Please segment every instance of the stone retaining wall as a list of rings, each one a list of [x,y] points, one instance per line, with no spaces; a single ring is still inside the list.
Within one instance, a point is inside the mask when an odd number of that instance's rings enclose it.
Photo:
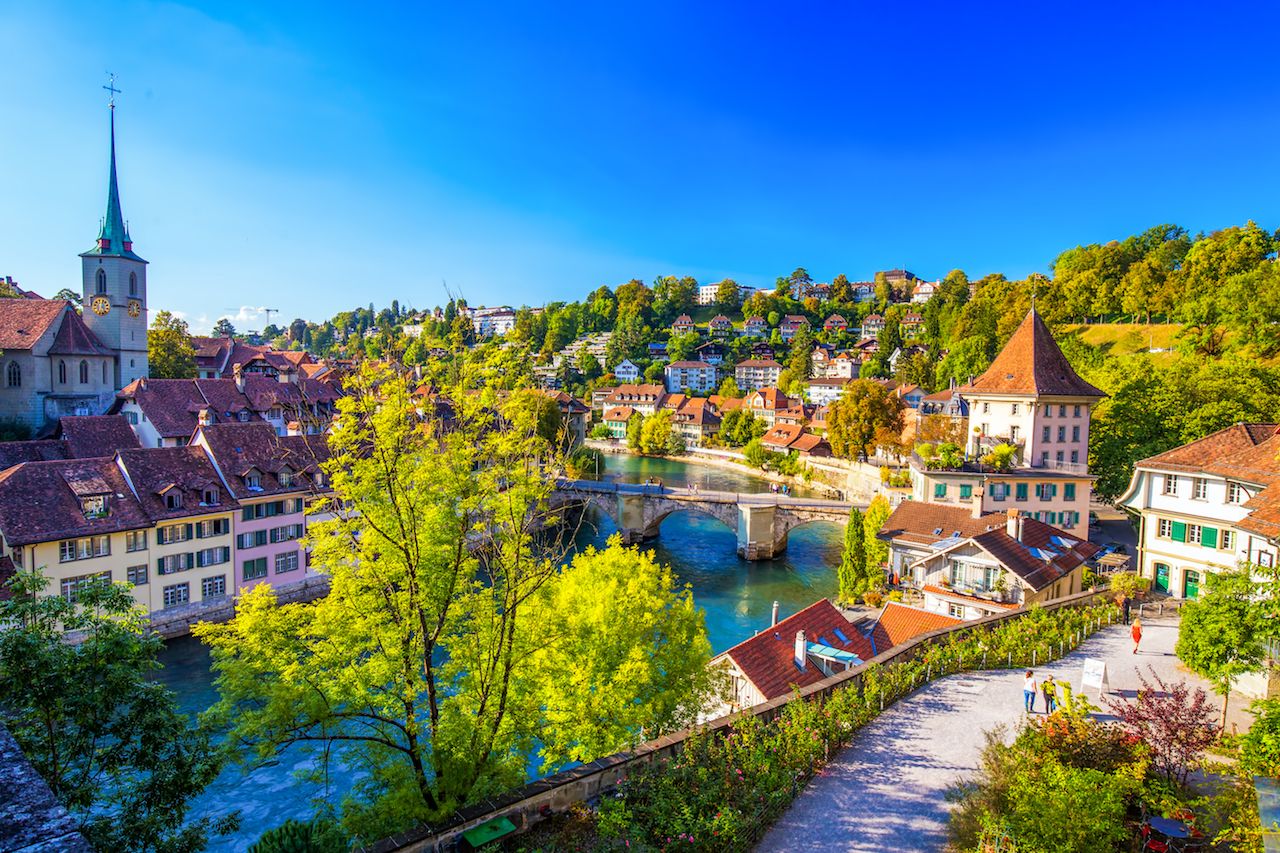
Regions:
[[[200,622],[228,622],[235,616],[235,599],[229,596],[216,600],[198,602],[155,612],[150,615],[150,626],[152,631],[167,639],[191,634],[192,626]],[[295,583],[279,586],[275,589],[278,602],[283,604],[310,601],[327,595],[331,579],[326,575],[314,575]]]
[[[0,850],[16,853],[47,853],[54,851],[69,853],[94,853],[77,828],[77,824],[55,797],[45,781],[30,763],[6,728],[0,724],[0,789],[4,792],[0,799]]]
[[[587,801],[608,792],[637,765],[676,756],[694,729],[677,732],[640,745],[630,752],[614,754],[585,765],[540,779],[500,796],[481,801],[460,810],[442,827],[421,827],[381,841],[367,849],[373,853],[433,853],[457,850],[463,832],[491,820],[506,817],[521,831],[575,803]],[[838,690],[858,687],[868,666],[910,660],[934,643],[946,640],[951,634],[963,634],[1004,621],[1021,618],[1029,611],[1022,609],[927,633],[880,654],[864,665],[837,674],[813,685],[708,723],[705,728],[713,732],[724,732],[746,715],[770,720],[778,716],[790,701],[822,699]],[[1043,606],[1046,611],[1089,604],[1108,595],[1106,590],[1089,590]]]

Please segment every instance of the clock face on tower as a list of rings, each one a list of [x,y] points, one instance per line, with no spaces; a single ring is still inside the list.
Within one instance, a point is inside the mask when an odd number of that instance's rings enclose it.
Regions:
[[[111,307],[108,298],[99,295],[92,300],[91,307],[94,313],[100,316],[104,316],[108,314]]]
[[[133,318],[139,317],[141,312],[141,303],[137,300],[130,300],[128,304],[128,315]]]

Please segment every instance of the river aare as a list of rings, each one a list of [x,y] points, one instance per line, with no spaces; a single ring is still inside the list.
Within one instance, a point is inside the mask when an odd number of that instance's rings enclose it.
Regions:
[[[680,582],[690,584],[696,604],[704,610],[713,651],[720,652],[768,625],[773,601],[779,602],[781,616],[786,617],[821,597],[834,595],[842,532],[840,524],[817,522],[792,530],[784,555],[772,561],[748,562],[737,558],[735,533],[719,521],[698,512],[678,512],[663,521],[658,539],[644,546],[674,568]],[[308,819],[320,802],[327,801],[337,807],[352,778],[336,768],[327,785],[297,781],[293,771],[311,766],[307,752],[291,748],[269,764],[248,768],[229,766],[193,805],[192,818],[241,810],[241,829],[233,835],[211,838],[209,851],[243,851],[265,830],[289,818]],[[650,478],[669,486],[696,485],[705,491],[768,492],[769,481],[745,472],[666,459],[606,455],[603,475],[624,482],[643,482]],[[160,658],[164,667],[157,677],[175,692],[183,709],[195,715],[216,700],[207,648],[191,637],[170,640]],[[588,512],[575,539],[575,547],[602,546],[615,530],[612,520],[593,510]],[[792,494],[803,496],[818,494],[802,486],[792,488]]]

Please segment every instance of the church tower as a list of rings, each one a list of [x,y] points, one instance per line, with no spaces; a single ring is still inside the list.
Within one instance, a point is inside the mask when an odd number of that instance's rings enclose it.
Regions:
[[[95,246],[82,254],[83,302],[83,319],[101,343],[116,353],[115,386],[118,390],[148,373],[146,274],[147,262],[135,253],[122,213],[118,190],[114,125],[114,95],[117,90],[111,85],[110,118],[110,165],[107,208]]]

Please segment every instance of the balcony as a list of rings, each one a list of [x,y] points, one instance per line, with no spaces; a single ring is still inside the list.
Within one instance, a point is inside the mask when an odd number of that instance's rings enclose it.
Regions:
[[[1053,471],[1061,473],[1084,476],[1088,475],[1088,465],[1085,463],[1075,463],[1052,460],[1044,460],[1037,463],[1033,464],[1033,468]]]

